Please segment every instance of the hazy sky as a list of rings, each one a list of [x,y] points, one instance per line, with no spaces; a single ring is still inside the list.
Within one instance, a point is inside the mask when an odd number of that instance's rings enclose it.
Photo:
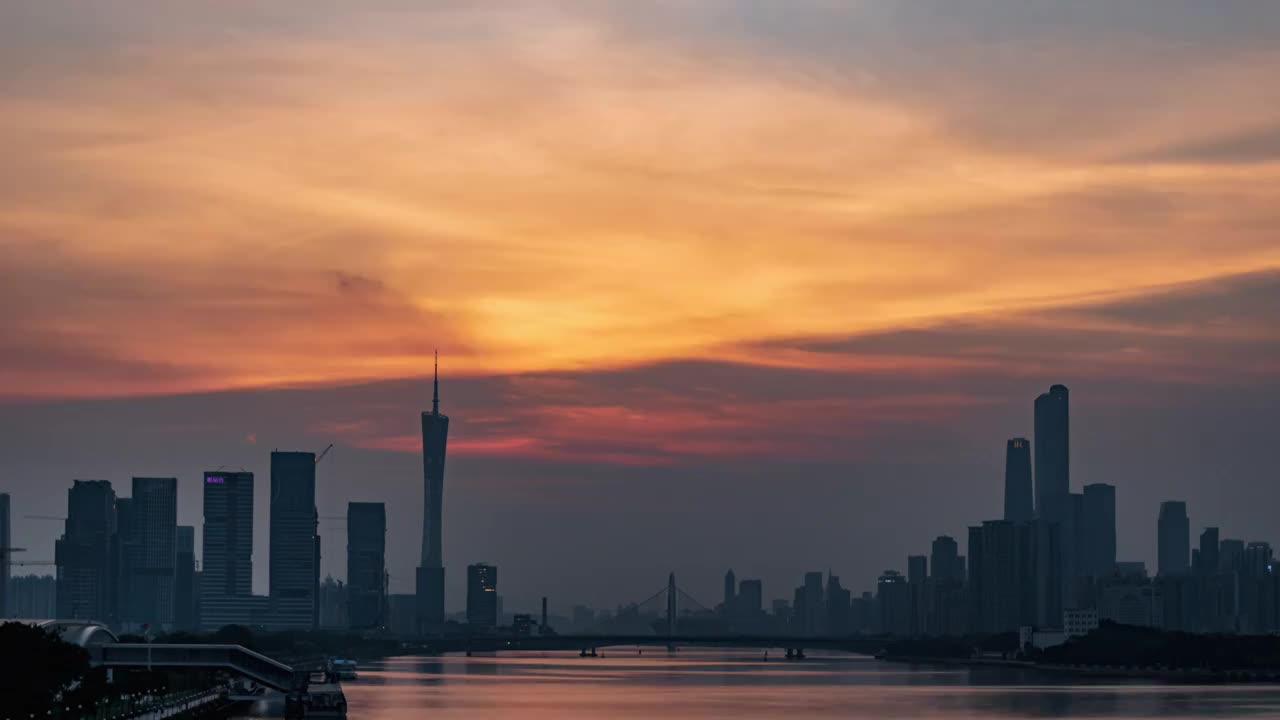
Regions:
[[[126,496],[131,475],[178,475],[181,523],[200,525],[200,471],[240,466],[258,473],[256,583],[265,591],[269,450],[337,447],[319,470],[321,516],[343,516],[347,500],[386,500],[392,591],[409,591],[420,534],[422,492],[417,413],[428,405],[431,349],[443,353],[443,409],[452,416],[444,537],[452,609],[459,607],[466,562],[496,562],[509,609],[549,593],[554,611],[647,598],[672,568],[693,595],[714,602],[724,569],[765,580],[765,598],[788,597],[803,570],[832,569],[857,591],[944,532],[964,541],[966,526],[1000,514],[1004,440],[1031,433],[1031,400],[1055,381],[1072,387],[1072,485],[1117,484],[1121,557],[1153,560],[1158,501],[1187,499],[1194,529],[1220,524],[1224,536],[1274,541],[1280,494],[1274,452],[1280,396],[1280,4],[1266,0],[679,1],[542,3],[127,0],[0,0],[0,489],[14,493],[14,531],[33,559],[50,559],[60,524],[23,515],[62,515],[71,478],[107,478]],[[344,525],[322,520],[325,571],[345,574]]]

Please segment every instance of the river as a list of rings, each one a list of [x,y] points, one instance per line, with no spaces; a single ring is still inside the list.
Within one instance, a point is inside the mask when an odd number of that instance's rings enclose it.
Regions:
[[[1280,685],[1197,686],[1095,681],[1009,669],[925,667],[886,663],[858,656],[812,653],[803,661],[786,661],[772,652],[767,663],[758,651],[684,649],[672,655],[661,649],[611,648],[598,658],[581,658],[575,653],[561,653],[397,658],[362,664],[359,680],[344,682],[351,720],[531,718],[535,719],[666,718],[708,719],[919,718],[942,720],[965,718],[1199,718],[1280,717]]]

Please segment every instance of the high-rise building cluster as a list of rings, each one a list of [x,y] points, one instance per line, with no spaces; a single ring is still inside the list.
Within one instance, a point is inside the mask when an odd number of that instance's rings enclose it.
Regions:
[[[1272,633],[1280,631],[1280,582],[1269,543],[1220,538],[1217,526],[1203,529],[1194,550],[1186,502],[1164,501],[1154,517],[1159,549],[1155,576],[1141,563],[1117,561],[1115,486],[1089,483],[1074,491],[1071,480],[1069,390],[1056,384],[1033,401],[1033,436],[1009,438],[1004,447],[1003,514],[970,526],[965,537],[936,536],[927,553],[907,556],[904,571],[885,569],[871,589],[855,593],[830,571],[808,571],[788,597],[766,604],[762,580],[725,573],[722,602],[713,610],[669,607],[670,621],[688,629],[815,636],[874,632],[907,635],[1004,634],[1028,627],[1076,631],[1100,620],[1196,632]],[[320,577],[321,542],[316,505],[317,467],[324,453],[271,452],[267,595],[253,594],[255,476],[252,472],[215,470],[202,474],[201,554],[197,559],[196,528],[177,525],[177,477],[133,477],[130,497],[119,497],[107,480],[75,480],[69,490],[64,530],[55,547],[57,578],[9,577],[15,549],[10,530],[10,496],[0,493],[0,614],[99,620],[126,632],[179,629],[217,629],[231,623],[277,629],[350,628],[420,636],[444,632],[451,621],[465,619],[469,633],[493,633],[506,622],[496,566],[478,562],[467,567],[465,612],[446,616],[442,543],[444,468],[450,418],[440,412],[438,373],[430,411],[420,413],[423,448],[423,519],[420,554],[413,594],[390,595],[386,562],[387,515],[383,502],[352,502],[347,506],[346,582]],[[611,613],[577,606],[564,625],[581,630],[604,627],[629,632],[653,626],[655,610],[632,605]],[[539,624],[532,613],[517,613],[522,631],[549,632],[545,599]]]
[[[967,528],[967,555],[961,555],[956,539],[943,535],[933,541],[930,555],[909,555],[905,574],[887,569],[877,580],[874,591],[853,595],[832,575],[809,571],[789,601],[775,600],[772,613],[741,614],[731,602],[728,577],[722,615],[732,630],[776,631],[802,635],[836,635],[852,632],[928,635],[996,634],[1028,627],[1078,630],[1084,618],[1191,632],[1271,633],[1280,631],[1280,573],[1274,572],[1272,547],[1267,543],[1220,539],[1218,527],[1205,528],[1194,551],[1186,502],[1161,502],[1156,520],[1158,551],[1157,574],[1149,577],[1144,563],[1117,561],[1115,486],[1099,483],[1085,484],[1075,493],[1071,486],[1069,389],[1060,383],[1037,397],[1033,405],[1033,436],[1008,439],[1005,448],[1003,515]]]
[[[55,548],[56,579],[20,578],[8,583],[10,558],[15,551],[9,539],[9,495],[0,496],[0,617],[20,607],[27,615],[94,620],[126,632],[215,629],[232,624],[287,630],[339,627],[358,629],[399,629],[410,635],[441,631],[445,622],[442,537],[444,461],[449,419],[440,413],[437,374],[431,411],[422,413],[424,483],[424,507],[421,560],[416,575],[416,593],[406,602],[394,602],[389,593],[385,558],[387,523],[384,503],[350,502],[347,511],[347,582],[320,578],[321,539],[318,529],[316,470],[324,453],[272,451],[270,459],[267,595],[253,593],[255,478],[253,472],[214,470],[202,476],[203,518],[200,559],[196,558],[196,527],[177,525],[178,478],[134,477],[130,497],[119,497],[108,480],[75,480],[69,490],[65,528]],[[477,565],[485,579],[475,619],[478,630],[497,625],[496,566]],[[8,602],[12,590],[21,594],[21,602]],[[469,592],[468,616],[473,616]]]

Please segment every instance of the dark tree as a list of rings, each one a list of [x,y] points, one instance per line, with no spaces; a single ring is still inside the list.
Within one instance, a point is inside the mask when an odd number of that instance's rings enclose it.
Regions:
[[[90,657],[84,649],[61,640],[56,634],[25,623],[7,622],[0,626],[0,693],[6,714],[16,717],[24,717],[32,714],[43,715],[51,708],[57,695],[90,671]]]

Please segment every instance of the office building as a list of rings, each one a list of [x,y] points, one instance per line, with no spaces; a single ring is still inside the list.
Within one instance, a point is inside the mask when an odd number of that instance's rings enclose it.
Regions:
[[[346,585],[330,576],[326,577],[319,585],[318,600],[319,610],[318,621],[319,627],[333,630],[346,629],[348,625],[348,589]]]
[[[1004,519],[1013,522],[1029,522],[1034,516],[1033,485],[1030,442],[1024,438],[1014,438],[1007,441],[1005,467],[1004,504]]]
[[[1219,568],[1219,527],[1207,527],[1202,532],[1199,539],[1199,545],[1196,565],[1192,568],[1197,575],[1205,576],[1216,574]]]
[[[1017,524],[997,519],[969,528],[968,566],[971,632],[996,633],[1012,631],[1023,625],[1034,625],[1034,575],[1035,539],[1034,524]]]
[[[939,536],[932,542],[930,562],[933,569],[933,577],[940,581],[963,581],[965,577],[964,560],[958,553],[958,545],[954,539],[949,536]]]
[[[176,556],[174,588],[174,628],[181,631],[193,631],[199,628],[197,613],[198,601],[196,591],[196,568],[194,542],[195,530],[194,526],[176,526]]]
[[[851,592],[847,589],[843,588],[838,576],[828,575],[825,597],[826,603],[826,613],[825,634],[837,636],[842,636],[850,633],[850,612]]]
[[[348,538],[347,547],[347,601],[349,626],[354,629],[367,629],[384,627],[386,584],[385,554],[386,520],[385,505],[381,503],[352,502],[348,504],[347,521]]]
[[[467,621],[473,630],[487,633],[497,626],[499,614],[497,589],[498,571],[497,567],[483,563],[468,565],[467,600]]]
[[[1116,540],[1115,486],[1097,483],[1084,486],[1082,495],[1078,537],[1081,544],[1079,561],[1077,567],[1080,574],[1095,577],[1106,575],[1114,570],[1117,555]]]
[[[58,617],[56,601],[56,579],[52,576],[21,575],[10,577],[8,585],[8,600],[9,604],[8,617],[14,618],[35,619],[54,618]]]
[[[1166,501],[1161,504],[1158,519],[1158,562],[1157,571],[1160,576],[1185,574],[1189,572],[1190,542],[1190,525],[1185,502],[1179,501]]]
[[[277,629],[315,629],[319,624],[319,542],[315,501],[316,454],[309,452],[276,452],[271,453],[271,487],[269,553],[269,594],[271,605],[270,627]]]
[[[723,609],[726,614],[733,614],[737,585],[735,574],[731,568],[725,574],[723,586]]]
[[[62,537],[55,543],[55,560],[57,568],[57,618],[93,620],[116,625],[115,566],[113,559],[113,547],[116,529],[115,494],[110,483],[104,480],[75,480],[68,492],[68,512]]]
[[[174,621],[176,576],[177,572],[177,483],[176,478],[133,477],[132,482],[132,496],[127,503],[119,504],[125,510],[121,513],[119,525],[121,559],[124,563],[122,575],[126,593],[122,596],[121,617],[123,628],[135,632],[145,625],[154,630],[172,630]]]
[[[512,635],[516,637],[529,637],[532,633],[533,620],[531,614],[514,614],[512,621]]]
[[[445,592],[442,547],[443,491],[449,418],[439,412],[438,362],[433,381],[432,412],[420,414],[423,450],[424,496],[423,529],[420,561],[415,580],[418,603],[418,634],[425,634],[442,628],[445,615]]]
[[[1066,386],[1058,384],[1051,387],[1049,391],[1037,397],[1034,404],[1034,472],[1036,511],[1038,516],[1052,522],[1062,522],[1068,510],[1067,506],[1070,489],[1069,474],[1069,393]]]
[[[1098,629],[1099,625],[1098,613],[1096,609],[1072,609],[1064,611],[1062,627],[1067,638],[1083,637]]]
[[[118,497],[115,502],[115,533],[112,538],[111,557],[114,591],[113,605],[118,623],[117,629],[124,631],[137,631],[139,623],[130,617],[133,613],[131,593],[131,582],[133,578],[132,564],[138,559],[138,548],[139,538],[133,527],[132,498]]]
[[[762,581],[757,579],[743,579],[739,584],[737,598],[737,606],[741,616],[749,618],[757,617],[764,612],[763,603]]]
[[[250,625],[259,604],[252,595],[254,479],[253,472],[204,472],[201,581],[199,590],[200,624],[203,629],[216,630],[227,625]]]
[[[886,570],[877,580],[876,602],[881,631],[892,635],[909,636],[913,631],[912,589],[904,576],[893,570]]]
[[[393,634],[404,637],[409,637],[417,634],[417,598],[415,593],[404,593],[402,594],[391,594],[387,596],[388,619],[387,626]]]
[[[1219,572],[1229,573],[1238,571],[1242,564],[1245,548],[1245,544],[1243,540],[1227,538],[1220,541],[1218,549],[1219,555],[1218,562]]]
[[[1034,403],[1034,437],[1032,450],[1034,467],[1035,509],[1039,527],[1035,530],[1037,553],[1036,563],[1037,624],[1049,626],[1059,624],[1062,611],[1072,591],[1076,573],[1075,561],[1078,539],[1074,517],[1076,508],[1070,493],[1069,452],[1069,391],[1065,385],[1055,384],[1045,393],[1038,396]]]
[[[11,499],[9,493],[0,493],[0,618],[9,617],[9,605],[8,598],[11,556],[14,551],[12,543],[11,530]]]
[[[803,634],[814,636],[824,634],[826,622],[826,605],[824,593],[824,574],[818,570],[805,573],[804,582],[798,598],[801,602],[795,608],[796,617],[802,621]]]
[[[928,561],[926,556],[922,555],[913,555],[908,557],[907,565],[908,569],[907,577],[909,583],[914,584],[924,583],[928,576]]]

